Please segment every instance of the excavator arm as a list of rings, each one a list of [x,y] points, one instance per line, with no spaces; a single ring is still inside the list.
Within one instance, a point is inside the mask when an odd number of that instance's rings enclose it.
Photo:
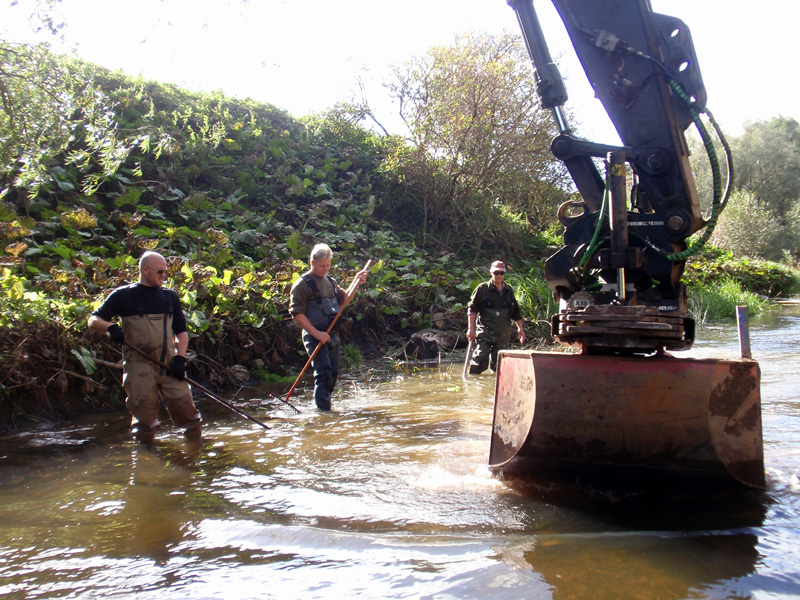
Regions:
[[[564,107],[569,98],[557,67],[553,64],[532,0],[507,0],[516,13],[535,70],[537,90],[543,107],[552,110],[558,130],[550,149],[566,166],[582,199],[560,207],[558,216],[564,227],[564,247],[545,263],[546,278],[562,309],[553,319],[553,334],[564,345],[579,345],[596,352],[646,353],[656,350],[689,348],[694,338],[694,324],[686,315],[685,289],[680,280],[686,258],[695,249],[687,246],[687,238],[712,224],[724,204],[721,190],[716,191],[712,218],[707,222],[701,214],[684,133],[693,122],[701,128],[701,136],[709,136],[698,116],[706,110],[706,94],[688,27],[680,19],[652,12],[649,0],[553,0],[590,83],[617,130],[622,146],[595,143],[576,136],[569,124]],[[605,174],[597,167],[605,161]]]
[[[553,0],[594,91],[617,129],[622,146],[603,145],[579,138],[570,127],[564,107],[568,95],[551,58],[531,0],[507,0],[515,10],[534,66],[541,104],[553,112],[558,132],[550,148],[570,172],[581,199],[560,206],[558,217],[564,228],[564,246],[545,262],[545,276],[560,306],[552,320],[553,334],[561,344],[580,347],[581,353],[505,350],[499,351],[489,466],[508,475],[564,478],[574,474],[597,481],[634,481],[643,485],[651,474],[660,485],[667,473],[677,482],[683,476],[764,488],[759,365],[748,357],[741,360],[678,358],[663,350],[687,349],[694,341],[694,323],[687,315],[685,287],[680,278],[687,258],[705,244],[731,189],[730,152],[706,105],[706,95],[687,26],[678,19],[654,13],[647,0]],[[710,217],[701,216],[683,132],[693,123],[697,127],[709,157],[715,184]],[[728,165],[727,189],[723,190],[715,147],[724,147]],[[717,133],[715,141],[706,129],[706,119]]]

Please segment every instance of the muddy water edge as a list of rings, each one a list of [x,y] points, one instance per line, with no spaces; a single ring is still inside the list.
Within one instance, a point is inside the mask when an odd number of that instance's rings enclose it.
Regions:
[[[96,415],[62,425],[44,425],[0,437],[0,596],[11,599],[78,598],[240,599],[259,598],[657,598],[800,598],[800,559],[796,550],[800,515],[800,307],[792,305],[751,322],[753,356],[761,365],[767,491],[707,491],[700,486],[657,492],[538,482],[522,484],[496,477],[487,469],[494,377],[488,374],[462,381],[459,363],[397,371],[379,366],[341,382],[332,414],[315,412],[308,387],[295,393],[298,415],[257,388],[235,398],[238,406],[271,425],[269,432],[207,400],[200,403],[208,426],[202,448],[188,448],[174,429],[166,428],[152,448],[131,441],[125,413]],[[701,329],[691,356],[737,357],[736,326],[727,323]]]

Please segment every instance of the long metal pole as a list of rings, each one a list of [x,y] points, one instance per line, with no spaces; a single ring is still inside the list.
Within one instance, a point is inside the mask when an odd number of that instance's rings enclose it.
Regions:
[[[613,151],[608,153],[608,159],[610,171],[609,179],[611,200],[610,207],[611,251],[611,266],[617,269],[618,296],[621,301],[626,302],[626,284],[625,269],[626,257],[629,244],[627,210],[625,151]]]
[[[749,331],[749,324],[748,307],[744,305],[736,306],[738,336],[739,335],[740,354],[743,359],[752,359]]]
[[[267,430],[272,429],[268,425],[221,398],[203,386],[196,382],[185,376],[184,379],[187,383],[200,390],[214,400],[255,423]],[[141,349],[125,341],[125,345],[137,353],[153,362],[163,368],[169,371],[170,367],[145,352]]]
[[[463,368],[462,379],[466,381],[468,372],[469,365],[472,353],[473,348],[474,340],[470,340],[468,344],[464,366]]]

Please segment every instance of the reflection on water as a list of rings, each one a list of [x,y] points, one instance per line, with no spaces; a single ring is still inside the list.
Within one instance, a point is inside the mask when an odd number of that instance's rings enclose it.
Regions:
[[[686,536],[670,537],[654,533],[636,535],[615,533],[608,535],[588,535],[550,536],[517,546],[509,546],[503,549],[502,557],[504,561],[533,569],[554,585],[553,598],[673,598],[702,597],[689,593],[698,589],[698,582],[713,582],[745,577],[754,572],[758,554],[756,550],[757,537],[751,534]]]
[[[698,489],[644,492],[583,484],[567,485],[498,479],[487,470],[494,378],[486,374],[461,381],[459,365],[443,365],[410,373],[370,374],[343,384],[330,415],[315,412],[308,388],[295,395],[301,414],[294,414],[258,389],[235,401],[243,409],[273,426],[264,430],[210,402],[202,406],[208,425],[202,449],[195,453],[184,445],[177,431],[166,429],[151,449],[128,439],[126,414],[98,415],[60,427],[45,426],[0,438],[0,593],[5,598],[136,598],[155,595],[159,598],[488,598],[761,598],[800,595],[800,564],[794,548],[800,513],[797,352],[800,321],[786,314],[752,324],[754,358],[762,361],[765,435],[769,492],[707,493]],[[735,331],[728,327],[701,332],[697,353],[737,353]]]

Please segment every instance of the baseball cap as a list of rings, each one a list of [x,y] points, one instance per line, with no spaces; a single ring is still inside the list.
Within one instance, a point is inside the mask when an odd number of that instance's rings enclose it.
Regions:
[[[506,272],[506,267],[504,262],[500,261],[497,261],[493,262],[490,268],[490,272],[494,273],[496,271]]]

